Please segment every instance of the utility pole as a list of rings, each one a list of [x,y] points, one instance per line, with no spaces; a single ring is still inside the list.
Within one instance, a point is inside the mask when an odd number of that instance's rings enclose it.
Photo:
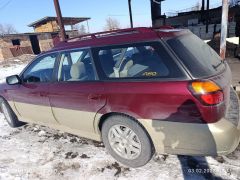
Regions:
[[[165,25],[165,20],[166,16],[164,15],[162,15],[161,8],[161,3],[166,0],[150,0],[151,4],[151,13],[152,23],[153,27],[158,27],[164,25]]]
[[[209,14],[210,4],[210,0],[207,0],[207,6],[206,19],[206,33],[210,32],[209,31],[209,20],[210,22],[209,18]]]
[[[226,55],[226,42],[228,26],[228,18],[229,4],[228,0],[222,0],[222,17],[221,30],[221,34],[220,51],[220,55],[223,60],[225,59]]]
[[[128,0],[129,11],[130,19],[130,23],[132,29],[133,27],[133,22],[132,13],[131,0]]]
[[[65,41],[67,38],[63,22],[62,15],[59,3],[59,0],[54,0],[54,4],[57,16],[58,26],[59,24],[60,30],[61,41]]]
[[[201,13],[201,22],[203,23],[204,22],[204,18],[205,6],[205,0],[202,0]]]

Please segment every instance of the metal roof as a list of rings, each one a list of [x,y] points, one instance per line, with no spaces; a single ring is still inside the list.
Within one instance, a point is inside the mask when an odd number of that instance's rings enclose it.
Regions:
[[[64,25],[74,25],[84,21],[86,21],[92,18],[86,17],[63,17],[63,21]],[[52,21],[57,21],[57,17],[50,16],[46,16],[48,17],[45,17],[34,22],[28,25],[30,27],[35,27],[39,25],[44,24],[47,22]]]
[[[0,38],[9,37],[15,37],[19,36],[17,37],[24,36],[39,35],[53,34],[57,34],[60,32],[58,31],[54,32],[35,32],[21,33],[7,34],[2,34],[1,33]],[[77,30],[66,30],[67,34],[69,32],[77,32]]]

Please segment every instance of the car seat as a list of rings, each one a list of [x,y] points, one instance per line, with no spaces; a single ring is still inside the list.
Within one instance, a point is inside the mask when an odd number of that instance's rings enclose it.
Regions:
[[[109,51],[105,51],[104,54],[103,54],[99,56],[101,64],[106,75],[109,77],[113,72],[114,71],[113,68],[115,65],[115,63],[111,52]]]
[[[87,72],[86,74],[86,69],[84,63],[80,62],[78,62],[74,64],[71,67],[70,73],[71,77],[72,78],[67,81],[83,81],[88,79]]]

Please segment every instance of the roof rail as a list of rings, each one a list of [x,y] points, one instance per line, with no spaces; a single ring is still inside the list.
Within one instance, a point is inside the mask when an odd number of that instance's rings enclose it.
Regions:
[[[163,25],[165,26],[161,26],[157,28],[153,28],[156,29],[173,29],[175,28],[169,25]]]
[[[153,29],[151,28],[143,27],[139,27],[137,28],[120,29],[109,31],[100,32],[89,34],[83,35],[72,38],[66,40],[65,42],[72,42],[84,40],[93,39],[97,39],[102,37],[106,37],[119,35],[123,35],[135,33],[140,33],[153,32]]]
[[[72,38],[68,39],[60,44],[69,43],[74,42],[88,40],[92,40],[107,37],[113,36],[124,35],[138,33],[149,33],[158,31],[163,30],[168,30],[175,29],[171,26],[161,26],[157,28],[147,27],[140,27],[134,28],[120,29],[108,31],[94,33],[90,34],[82,35]]]

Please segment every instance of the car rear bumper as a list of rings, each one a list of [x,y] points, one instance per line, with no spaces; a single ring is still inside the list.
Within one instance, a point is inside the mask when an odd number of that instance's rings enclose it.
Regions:
[[[212,155],[210,156],[228,154],[232,152],[236,149],[239,144],[240,140],[239,103],[238,97],[235,92],[231,92],[231,103],[233,102],[235,103],[231,104],[228,110],[228,115],[224,118],[215,123],[207,124],[184,123],[174,122],[169,122],[156,120],[142,119],[139,120],[147,130],[149,134],[152,139],[154,145],[157,152],[162,153],[176,154],[183,155],[205,155],[203,156]]]

